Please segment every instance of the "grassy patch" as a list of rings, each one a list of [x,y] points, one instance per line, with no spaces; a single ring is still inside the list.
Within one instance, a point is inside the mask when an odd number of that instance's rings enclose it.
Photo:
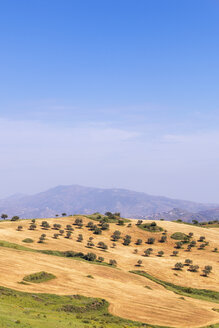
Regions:
[[[119,220],[121,220],[125,223],[131,222],[131,220],[119,217],[120,216],[111,217],[113,218],[105,216],[99,213],[94,213],[96,214],[88,215],[84,215],[84,217],[85,217],[92,220],[99,221],[103,220],[103,218],[106,223],[118,223]]]
[[[176,293],[177,294],[202,300],[208,301],[210,302],[219,303],[219,292],[205,289],[198,289],[189,287],[185,287],[173,284],[159,279],[151,275],[144,271],[135,270],[129,272],[140,275],[145,277],[161,285],[167,289]]]
[[[189,239],[189,237],[184,233],[180,232],[176,232],[172,234],[171,237],[173,239],[183,241],[188,241]]]
[[[38,283],[40,283],[48,281],[56,278],[56,276],[50,273],[44,272],[46,271],[43,271],[35,273],[25,276],[23,279],[25,282]]]
[[[137,225],[140,229],[151,232],[159,232],[163,231],[163,228],[159,226],[158,226],[156,222],[151,222],[153,223],[143,223],[139,225]]]
[[[149,325],[120,318],[109,314],[108,309],[108,304],[104,299],[87,297],[78,295],[60,296],[52,294],[41,294],[21,292],[6,288],[0,286],[0,327],[9,328],[21,327],[24,328],[70,328],[87,328],[91,327],[100,328],[136,328],[141,327],[150,328],[162,328],[159,326]]]
[[[36,252],[38,251],[33,249],[32,249],[28,247],[13,243],[5,241],[0,241],[0,247],[5,247],[14,249],[23,251]]]
[[[22,242],[29,243],[33,243],[34,241],[34,240],[30,238],[25,238],[27,239],[22,240]]]

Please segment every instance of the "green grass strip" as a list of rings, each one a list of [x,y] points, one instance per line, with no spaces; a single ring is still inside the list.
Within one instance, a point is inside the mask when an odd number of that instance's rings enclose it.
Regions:
[[[136,270],[134,270],[129,272],[140,275],[152,280],[152,281],[161,285],[167,289],[174,292],[175,293],[181,295],[198,299],[216,303],[219,303],[219,292],[206,289],[199,289],[188,287],[179,286],[172,283],[161,280],[151,275],[144,271]]]
[[[75,252],[67,252],[54,250],[41,250],[33,249],[28,247],[13,243],[5,241],[0,241],[0,247],[4,247],[13,249],[23,251],[38,253],[54,256],[68,258],[81,261],[88,263],[105,266],[113,268],[117,268],[116,267],[115,265],[110,265],[109,263],[105,262],[101,262],[97,260],[90,261],[83,258],[83,257],[78,256],[76,255],[81,253],[75,253],[76,254],[73,256],[69,256],[66,254]]]

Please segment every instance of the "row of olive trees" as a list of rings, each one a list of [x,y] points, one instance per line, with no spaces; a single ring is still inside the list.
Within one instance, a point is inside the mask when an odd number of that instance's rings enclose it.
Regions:
[[[180,262],[175,263],[174,268],[176,270],[182,270],[184,266],[188,266],[188,271],[193,272],[198,272],[199,268],[199,266],[198,265],[194,265],[192,260],[190,259],[186,259],[184,263]],[[212,271],[212,266],[208,265],[207,265],[202,269],[203,275],[203,276],[207,277]]]

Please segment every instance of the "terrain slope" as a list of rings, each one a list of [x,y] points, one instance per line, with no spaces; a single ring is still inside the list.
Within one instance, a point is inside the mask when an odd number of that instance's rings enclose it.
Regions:
[[[176,285],[199,289],[206,289],[219,292],[219,269],[218,252],[212,250],[218,247],[219,233],[217,229],[209,229],[171,222],[162,221],[156,222],[163,230],[159,232],[145,231],[136,225],[137,220],[132,220],[121,226],[116,223],[109,223],[109,230],[103,230],[101,235],[96,235],[87,226],[87,222],[99,223],[84,216],[47,219],[50,227],[45,230],[41,225],[42,219],[36,219],[36,230],[29,230],[31,220],[21,220],[17,222],[5,221],[0,223],[0,240],[8,243],[0,242],[0,280],[2,286],[26,292],[64,294],[80,294],[86,296],[105,298],[110,304],[109,310],[112,314],[129,319],[156,325],[172,327],[201,327],[219,323],[219,313],[212,309],[219,309],[219,305],[217,300],[211,302],[203,299],[182,296],[147,278],[132,273],[129,271],[138,270],[144,271],[156,278]],[[87,253],[91,252],[104,259],[103,263],[95,262],[40,253],[43,250],[50,250],[62,252],[71,251]],[[38,284],[26,284],[20,283],[25,275],[45,271],[55,275],[56,279]],[[174,248],[177,241],[170,236],[176,232],[181,232],[187,235],[193,233],[191,240],[196,241],[196,245],[190,252],[186,251],[187,247],[186,243],[179,249]],[[183,262],[188,258],[200,267],[198,272],[190,272],[185,265],[182,270],[174,270],[175,262]],[[60,224],[65,233],[56,240],[53,235],[58,231],[53,229],[53,224]],[[121,238],[113,244],[111,236],[115,230],[121,231]],[[212,266],[212,271],[207,278],[202,275],[202,269],[207,265]],[[199,249],[200,242],[198,242],[200,236],[204,236],[208,244],[204,249]],[[66,238],[66,225],[71,225],[74,230],[70,238]],[[127,235],[131,236],[131,243],[127,246],[123,245],[123,238]],[[74,224],[76,218],[83,219],[83,227],[81,228]],[[98,241],[107,244],[108,249],[104,250],[98,247]],[[154,249],[149,257],[144,257],[144,251],[149,248]],[[44,243],[39,243],[39,238],[42,234],[47,234]],[[165,231],[167,239],[163,244],[159,241]],[[106,265],[111,260],[116,260],[117,267]],[[148,238],[155,238],[154,245],[147,244]],[[91,236],[94,246],[88,247],[87,242]],[[22,241],[27,238],[31,238],[33,242],[29,244]],[[83,241],[77,242],[79,233],[83,235]],[[137,238],[142,240],[142,245],[136,245]],[[15,249],[15,244],[28,248]],[[172,256],[175,250],[179,251],[177,256]],[[22,226],[22,231],[17,231],[18,225]],[[162,256],[158,256],[159,251],[165,252]],[[143,264],[136,264],[140,259]]]

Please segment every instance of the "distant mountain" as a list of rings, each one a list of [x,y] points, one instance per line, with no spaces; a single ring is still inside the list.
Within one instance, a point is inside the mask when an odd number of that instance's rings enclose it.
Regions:
[[[219,220],[219,207],[215,208],[201,211],[200,210],[199,215],[203,216],[204,219],[205,217],[206,221],[208,221]]]
[[[187,211],[192,212],[204,211],[212,208],[219,207],[219,205],[209,204],[202,204],[189,201],[179,200],[169,198],[160,196],[152,196],[142,192],[138,192],[122,189],[105,189],[88,187],[84,187],[77,185],[73,185],[69,186],[59,186],[37,194],[29,196],[23,195],[14,195],[6,199],[0,200],[0,213],[6,213],[10,216],[17,215],[24,218],[42,217],[52,217],[65,211],[68,215],[77,213],[88,214],[95,212],[105,213],[106,211],[121,212],[121,216],[137,218],[160,212],[169,211],[173,208],[182,208]]]
[[[192,222],[192,220],[196,220],[200,222],[219,220],[219,208],[216,208],[204,210],[195,213],[193,212],[189,212],[185,210],[177,208],[174,208],[169,211],[165,212],[157,213],[147,216],[148,219],[158,220],[162,219],[171,221],[176,220],[182,220],[186,222]]]

